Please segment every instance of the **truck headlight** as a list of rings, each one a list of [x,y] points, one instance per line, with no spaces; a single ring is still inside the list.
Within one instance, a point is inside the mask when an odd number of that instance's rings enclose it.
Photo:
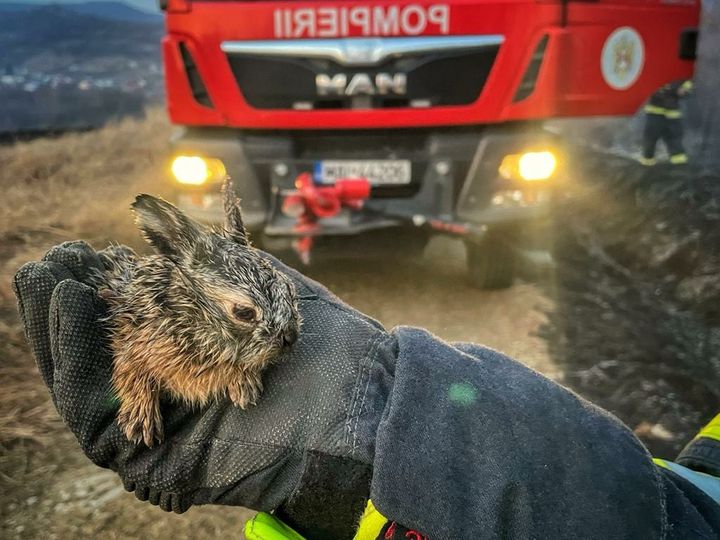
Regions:
[[[518,170],[520,175],[524,180],[529,181],[545,180],[551,177],[554,173],[557,167],[557,161],[555,155],[549,151],[544,151],[540,152],[530,152],[522,154],[519,159],[518,166]]]
[[[535,181],[544,181],[549,179],[553,176],[557,169],[557,157],[552,151],[548,150],[536,151],[519,154],[512,154],[505,156],[499,168],[499,172],[504,178],[511,179],[517,179],[530,182]]]
[[[198,156],[179,155],[174,158],[171,165],[171,171],[173,176],[178,183],[189,186],[199,186],[209,182],[213,182],[222,181],[226,175],[226,170],[224,165],[221,160],[213,158],[206,158]]]

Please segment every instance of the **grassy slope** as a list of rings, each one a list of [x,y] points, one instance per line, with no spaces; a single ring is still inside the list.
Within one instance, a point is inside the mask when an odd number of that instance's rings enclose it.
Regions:
[[[132,244],[140,242],[127,209],[133,194],[140,190],[162,191],[162,163],[169,129],[160,111],[154,111],[147,122],[125,122],[96,132],[68,135],[55,139],[43,139],[0,148],[0,188],[3,194],[0,213],[0,323],[5,345],[13,347],[14,355],[4,351],[0,370],[20,369],[12,359],[22,357],[23,344],[19,334],[11,285],[12,276],[19,266],[28,260],[40,258],[46,249],[59,242],[82,237],[100,246],[107,244],[111,239]],[[6,443],[16,436],[45,439],[44,428],[34,432],[28,417],[41,414],[34,406],[39,399],[28,399],[28,394],[34,395],[30,388],[24,388],[22,404],[13,403],[5,391],[0,402],[0,443]],[[1,380],[8,381],[8,373],[0,373]]]
[[[552,296],[555,301],[547,334],[551,355],[563,369],[566,383],[589,399],[619,416],[628,425],[632,427],[655,455],[672,459],[699,428],[718,412],[720,364],[720,211],[720,183],[691,165],[682,168],[663,165],[648,169],[622,157],[585,152],[582,157],[582,174],[577,195],[558,209],[554,256],[558,266]],[[652,425],[663,429],[654,433]]]
[[[197,508],[182,516],[169,515],[147,504],[141,504],[123,490],[114,474],[99,470],[82,455],[72,435],[62,425],[39,378],[19,324],[10,282],[14,273],[25,261],[39,259],[48,248],[62,241],[83,238],[100,247],[112,240],[140,247],[142,243],[127,207],[139,190],[160,194],[168,190],[163,180],[170,129],[161,110],[156,110],[143,122],[127,121],[99,131],[0,147],[0,290],[0,537],[5,538],[193,538],[240,537],[244,509]]]

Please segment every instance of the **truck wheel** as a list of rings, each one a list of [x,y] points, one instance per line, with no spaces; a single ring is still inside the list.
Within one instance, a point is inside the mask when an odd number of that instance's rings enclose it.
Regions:
[[[482,289],[493,290],[508,288],[513,284],[515,277],[516,260],[512,247],[504,239],[489,235],[478,243],[466,242],[468,276],[471,286]]]

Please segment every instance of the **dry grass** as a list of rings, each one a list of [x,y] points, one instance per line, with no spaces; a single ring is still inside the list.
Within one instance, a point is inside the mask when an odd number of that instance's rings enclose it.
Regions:
[[[47,397],[47,391],[40,382],[35,366],[29,361],[20,327],[16,324],[10,324],[6,321],[0,321],[0,336],[5,342],[1,351],[6,355],[0,368],[0,378],[2,382],[2,397],[0,401],[0,446],[20,440],[25,440],[45,446],[50,440],[49,433],[56,425],[58,417]]]
[[[22,539],[107,538],[157,538],[194,539],[232,537],[242,538],[242,522],[252,514],[246,510],[224,507],[194,509],[182,516],[165,513],[149,505],[140,504],[132,494],[125,493],[115,473],[98,469],[83,456],[73,435],[62,424],[37,371],[20,326],[11,285],[12,276],[23,263],[40,258],[47,249],[61,241],[82,238],[101,248],[111,240],[139,247],[145,246],[131,221],[129,205],[135,194],[141,191],[166,195],[169,187],[164,181],[170,129],[162,110],[154,110],[144,122],[127,121],[93,132],[40,140],[0,148],[0,302],[0,537]]]
[[[62,241],[81,238],[102,247],[112,240],[137,245],[140,241],[127,210],[132,199],[139,190],[160,193],[168,190],[163,179],[170,129],[162,110],[151,110],[146,121],[125,121],[94,132],[67,135],[53,139],[42,139],[0,148],[0,185],[3,195],[0,201],[0,382],[0,454],[15,444],[47,444],[60,424],[26,346],[17,315],[11,285],[12,274],[26,261],[40,258],[49,247]]]

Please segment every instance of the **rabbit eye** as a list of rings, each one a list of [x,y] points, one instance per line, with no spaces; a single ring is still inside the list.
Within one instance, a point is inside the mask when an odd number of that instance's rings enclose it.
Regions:
[[[235,304],[232,308],[232,314],[235,319],[239,321],[247,323],[251,322],[255,322],[257,316],[257,312],[254,308],[239,304]]]

